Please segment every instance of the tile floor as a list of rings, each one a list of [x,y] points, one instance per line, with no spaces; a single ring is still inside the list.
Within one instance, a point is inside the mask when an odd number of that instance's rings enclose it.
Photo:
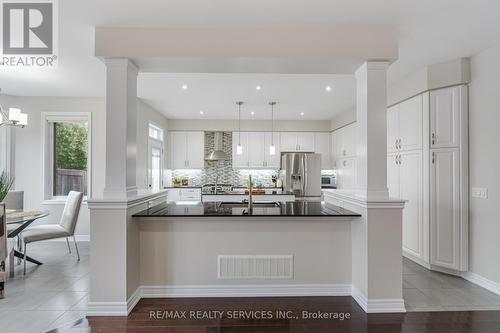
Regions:
[[[484,310],[500,310],[500,296],[495,294],[468,281],[461,278],[429,270],[407,259],[403,259],[403,295],[407,311],[411,312],[416,311],[461,311]]]
[[[0,329],[1,333],[20,332],[44,332],[84,317],[86,313],[89,285],[89,242],[79,242],[81,261],[77,261],[72,242],[72,254],[68,253],[66,242],[41,242],[31,244],[28,248],[28,255],[40,260],[45,264],[38,266],[28,263],[26,276],[23,276],[22,265],[15,266],[15,277],[7,281],[5,299],[0,299]]]
[[[45,332],[85,317],[87,307],[89,283],[89,243],[79,243],[81,261],[77,263],[74,251],[70,256],[65,242],[42,242],[32,244],[28,250],[30,255],[45,263],[39,267],[28,263],[26,277],[22,273],[22,266],[16,266],[16,275],[14,279],[8,279],[6,287],[6,298],[0,301],[0,320],[2,333],[19,332],[27,333],[32,332]],[[500,297],[463,279],[435,272],[430,271],[404,258],[403,263],[403,292],[407,311],[448,311],[475,310],[500,310]]]

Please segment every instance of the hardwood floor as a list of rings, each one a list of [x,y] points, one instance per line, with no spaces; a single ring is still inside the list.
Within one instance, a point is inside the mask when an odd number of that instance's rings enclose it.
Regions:
[[[57,332],[82,332],[85,326],[89,331],[102,333],[113,332],[151,333],[170,332],[196,333],[229,332],[321,332],[384,333],[418,333],[422,332],[435,333],[473,333],[500,333],[500,311],[464,312],[417,312],[402,314],[365,314],[351,297],[284,297],[280,298],[214,298],[142,299],[128,317],[92,317],[71,327],[57,330]],[[329,314],[330,319],[321,319],[303,318],[303,310],[312,316],[318,313]],[[276,318],[278,313],[293,318]],[[167,319],[168,315],[186,318]],[[267,315],[269,319],[256,319]],[[202,318],[212,314],[212,319]],[[343,320],[339,317],[342,313],[345,316]],[[237,316],[248,318],[233,319]],[[224,318],[220,319],[220,313]]]

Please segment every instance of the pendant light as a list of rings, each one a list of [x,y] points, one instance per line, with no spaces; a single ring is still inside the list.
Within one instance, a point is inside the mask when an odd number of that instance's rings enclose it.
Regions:
[[[237,155],[242,155],[243,151],[243,147],[241,145],[241,105],[244,103],[241,101],[236,102],[236,103],[238,106],[238,114],[239,112],[238,121],[238,125],[239,129],[238,134],[238,144],[236,150]]]
[[[271,105],[271,122],[272,128],[271,135],[271,144],[269,148],[269,154],[271,155],[275,155],[276,153],[276,149],[274,143],[274,105],[278,104],[275,102],[269,102],[269,105]]]

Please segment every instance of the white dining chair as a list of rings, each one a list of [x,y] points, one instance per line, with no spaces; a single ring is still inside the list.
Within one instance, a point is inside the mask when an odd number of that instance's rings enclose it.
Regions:
[[[59,224],[54,224],[38,225],[27,228],[21,235],[24,245],[24,275],[26,271],[27,244],[39,241],[60,238],[66,238],[69,252],[71,254],[71,248],[69,242],[69,237],[73,237],[78,260],[80,262],[80,256],[76,240],[74,235],[80,209],[83,198],[83,193],[71,191],[68,195],[62,215]]]
[[[5,208],[8,210],[15,210],[22,211],[24,208],[24,191],[9,191],[4,199]],[[19,234],[17,240],[17,249],[19,252],[22,251],[22,242]],[[7,233],[9,233],[13,230],[17,228],[18,226],[14,224],[7,224]],[[21,259],[17,258],[17,264],[20,265],[21,263]]]

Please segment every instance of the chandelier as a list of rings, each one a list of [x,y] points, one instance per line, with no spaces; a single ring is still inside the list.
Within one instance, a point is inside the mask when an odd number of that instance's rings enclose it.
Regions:
[[[6,126],[11,126],[23,128],[28,124],[28,115],[24,113],[22,113],[20,109],[16,108],[9,108],[8,114],[0,104],[0,128]]]

